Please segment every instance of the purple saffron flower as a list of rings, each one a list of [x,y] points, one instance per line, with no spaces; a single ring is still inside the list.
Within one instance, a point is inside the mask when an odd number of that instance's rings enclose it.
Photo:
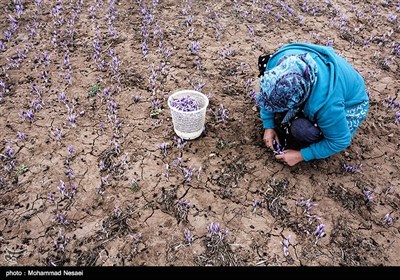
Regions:
[[[394,187],[393,185],[389,185],[386,189],[384,193],[386,195],[390,193],[390,191],[391,193]]]
[[[177,143],[176,142],[176,147],[179,149],[184,147],[187,143],[187,141],[180,137],[174,137],[174,139],[175,139]]]
[[[284,145],[280,145],[277,141],[273,140],[272,145],[273,143],[274,154],[279,155],[283,154],[286,146],[286,140],[285,138],[285,143]]]
[[[323,224],[319,224],[316,229],[314,233],[314,234],[316,237],[316,242],[321,238],[325,237],[326,235],[325,230],[324,232],[325,228],[325,225]]]
[[[142,52],[144,60],[147,60],[148,54],[148,49],[146,41],[143,41],[141,45]]]
[[[193,175],[193,171],[194,171],[191,167],[187,168],[183,167],[182,169],[184,176],[185,182],[190,182],[192,179]]]
[[[253,202],[252,207],[253,205],[253,212],[255,212],[257,208],[257,207],[261,207],[263,202],[263,200],[261,199],[255,199]]]
[[[7,171],[11,171],[15,169],[15,161],[13,160],[12,159],[9,163],[9,164],[6,168]]]
[[[62,135],[63,137],[62,129],[58,129],[58,127],[56,130],[51,132],[52,135],[56,140],[61,141]]]
[[[133,190],[137,190],[139,187],[137,180],[134,178],[133,177],[130,183],[130,185]]]
[[[190,202],[188,200],[182,201],[179,200],[178,202],[178,206],[179,205],[184,208],[189,209],[190,205]]]
[[[11,35],[11,33],[8,29],[4,31],[4,36],[7,41],[10,41],[12,33]]]
[[[343,167],[344,171],[348,172],[357,173],[361,171],[362,164],[356,165],[350,165],[344,164]]]
[[[307,199],[307,200],[303,198],[301,198],[296,202],[296,206],[303,207],[305,208],[304,213],[310,214],[311,207],[314,205],[318,205],[316,204],[311,203],[311,199]]]
[[[199,42],[198,41],[195,41],[191,42],[190,46],[190,50],[192,54],[197,54],[200,50],[201,47]]]
[[[235,49],[234,49],[230,47],[229,48],[220,50],[219,52],[219,56],[220,55],[222,59],[228,58],[228,57],[236,55],[235,54]]]
[[[114,149],[117,154],[120,154],[121,150],[120,144],[116,141],[114,139]]]
[[[73,114],[72,114],[68,116],[68,120],[70,123],[71,127],[76,127],[76,122],[75,124],[76,120],[76,116]]]
[[[71,155],[74,153],[74,149],[72,145],[68,145],[67,149],[70,156]]]
[[[390,14],[388,18],[389,22],[394,23],[396,23],[397,19],[397,15],[391,14]]]
[[[53,205],[54,201],[54,194],[55,193],[51,192],[49,194],[49,199],[50,203],[52,203]]]
[[[109,103],[109,108],[110,112],[114,114],[117,108],[117,105],[114,101],[110,100]]]
[[[15,154],[15,151],[9,146],[6,146],[5,151],[6,149],[6,152],[11,159]]]
[[[218,233],[220,230],[220,224],[218,223],[211,223],[210,226],[207,227],[208,233]]]
[[[24,133],[19,131],[17,131],[17,135],[19,139],[24,141],[25,139],[26,141],[26,137]]]
[[[43,56],[44,60],[43,64],[46,66],[49,66],[51,61],[49,53],[47,51],[43,51]]]
[[[174,167],[177,167],[181,165],[183,160],[182,159],[181,157],[177,157],[177,158],[173,160],[173,163]]]
[[[104,88],[103,91],[103,93],[107,100],[110,96],[110,92],[109,88]]]
[[[105,164],[103,160],[100,160],[99,165],[98,167],[100,171],[104,171],[106,169]]]
[[[290,234],[287,238],[284,238],[284,239],[281,243],[283,247],[284,256],[287,257],[290,255],[289,249],[291,236]]]
[[[71,183],[70,185],[71,197],[75,196],[77,192],[77,188],[76,188],[75,184]]]
[[[247,26],[248,33],[250,37],[253,37],[254,35],[254,27],[252,26]]]
[[[384,224],[389,225],[393,224],[393,219],[390,214],[392,213],[387,213],[384,217]]]
[[[31,109],[32,107],[34,111],[38,111],[42,109],[43,107],[41,103],[42,102],[36,99],[34,99],[33,101],[32,99],[31,105]]]
[[[66,96],[65,91],[64,93],[63,91],[59,93],[57,97],[58,99],[59,100],[63,102],[66,100]]]
[[[186,229],[185,228],[184,233],[185,239],[188,245],[192,245],[191,244],[193,241],[193,236],[191,234],[190,230]]]
[[[60,223],[65,225],[66,223],[67,225],[67,221],[64,216],[63,216],[59,214],[57,214],[55,218],[54,217],[53,222],[55,222],[59,221]]]
[[[160,109],[161,101],[159,99],[155,99],[151,101],[152,107],[155,109]]]
[[[57,188],[60,192],[61,194],[65,193],[66,187],[65,182],[61,180],[60,181],[60,186],[57,187]]]
[[[371,190],[372,191],[367,190],[363,191],[365,197],[366,203],[370,203],[373,199],[373,194],[375,191],[375,189]]]
[[[24,117],[30,121],[32,123],[35,121],[34,114],[32,110],[28,110],[27,112],[26,110]]]
[[[160,144],[159,148],[164,156],[167,154],[168,146],[168,144],[164,142],[161,144]]]
[[[132,100],[135,104],[139,102],[141,98],[140,96],[136,95],[137,96],[132,96]]]
[[[224,108],[223,104],[220,104],[217,111],[215,112],[214,110],[210,109],[210,111],[214,116],[215,121],[218,122],[227,120],[229,117],[229,112],[228,110]]]

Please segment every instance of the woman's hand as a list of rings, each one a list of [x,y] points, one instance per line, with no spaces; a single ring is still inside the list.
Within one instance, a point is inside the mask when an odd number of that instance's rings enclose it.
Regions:
[[[281,160],[290,166],[293,166],[300,162],[304,160],[300,152],[301,151],[293,150],[284,150],[282,154],[276,155],[276,159]]]
[[[263,139],[265,143],[265,144],[269,149],[274,150],[273,144],[273,140],[274,140],[279,144],[280,144],[278,136],[275,130],[271,128],[269,129],[265,129]]]

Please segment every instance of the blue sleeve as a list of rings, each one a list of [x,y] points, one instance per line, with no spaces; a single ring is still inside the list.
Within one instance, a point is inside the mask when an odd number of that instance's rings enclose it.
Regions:
[[[261,107],[260,110],[260,114],[263,124],[263,128],[265,129],[269,128],[273,128],[275,127],[274,118],[274,113],[272,112],[270,112]]]
[[[343,150],[349,146],[351,142],[351,135],[348,126],[345,114],[344,104],[333,106],[320,117],[317,122],[323,134],[324,139],[317,143],[313,144],[306,148],[300,150],[304,160],[307,161],[315,159],[319,159],[326,158],[339,152]]]

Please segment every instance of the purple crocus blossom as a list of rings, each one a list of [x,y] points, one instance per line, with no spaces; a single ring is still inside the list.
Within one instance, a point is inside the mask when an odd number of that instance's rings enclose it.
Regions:
[[[168,148],[168,144],[164,142],[161,144],[160,144],[159,148],[164,156],[165,154],[166,156]]]
[[[77,189],[74,183],[72,183],[70,184],[71,198],[73,195],[74,197],[77,191]]]
[[[73,169],[70,167],[68,167],[65,174],[66,174],[66,175],[69,179],[73,179],[75,177],[74,174]]]
[[[177,167],[181,165],[183,160],[181,157],[177,157],[177,158],[173,160],[173,163],[174,167]]]
[[[214,116],[214,118],[217,122],[221,121],[224,121],[228,119],[229,117],[229,111],[225,108],[224,108],[223,104],[220,104],[217,111],[215,113],[211,108],[210,111]]]
[[[140,96],[136,95],[134,96],[132,96],[132,100],[135,104],[139,102],[141,98]]]
[[[185,239],[187,243],[187,244],[191,245],[191,244],[193,241],[193,236],[191,234],[190,230],[186,229],[185,228],[184,233]]]
[[[76,127],[76,122],[75,124],[76,120],[76,116],[73,114],[72,114],[68,116],[68,120],[70,123],[71,127]]]
[[[348,172],[357,173],[361,171],[362,164],[356,165],[350,165],[344,164],[343,167],[344,171]]]
[[[9,146],[6,146],[5,151],[6,149],[6,152],[11,159],[15,154],[15,151]]]
[[[277,155],[285,154],[284,153],[284,152],[286,144],[286,140],[285,138],[285,143],[284,145],[280,145],[277,141],[273,140],[272,145],[273,143],[273,153]]]
[[[53,222],[60,221],[60,223],[65,225],[66,223],[67,225],[67,221],[64,216],[63,216],[59,214],[57,214],[55,218],[52,220]]]
[[[66,96],[65,91],[64,93],[63,91],[59,93],[57,97],[58,99],[59,100],[63,102],[66,100]]]
[[[289,248],[290,243],[291,235],[288,235],[288,237],[284,239],[281,243],[283,247],[284,256],[287,257],[290,255]]]
[[[52,203],[53,205],[54,201],[54,194],[55,193],[51,192],[49,194],[49,199],[50,203]]]
[[[137,180],[134,178],[132,178],[130,184],[131,188],[136,190],[136,188],[137,190],[139,186]]]
[[[188,200],[182,201],[179,200],[178,203],[179,205],[187,209],[189,209],[190,205],[190,202]]]
[[[32,124],[35,121],[34,114],[32,110],[27,110],[29,111],[25,111],[21,112],[20,116],[24,119],[26,119],[30,121]]]
[[[387,213],[384,217],[384,223],[387,225],[391,225],[393,223],[393,219],[390,214],[392,213]]]
[[[52,136],[58,141],[61,141],[62,135],[63,137],[62,129],[57,128],[56,130],[51,132]]]
[[[317,244],[318,240],[326,236],[326,234],[324,230],[325,230],[325,224],[319,224],[316,228],[315,232],[314,230],[314,234],[316,237],[316,242]]]
[[[190,50],[192,54],[197,54],[200,50],[201,47],[199,42],[198,41],[195,41],[191,42],[190,46]]]
[[[365,197],[366,203],[370,203],[373,199],[373,194],[375,191],[374,189],[370,191],[368,190],[363,191]]]
[[[18,138],[21,140],[25,140],[26,138],[25,134],[23,132],[17,131]]]
[[[217,236],[219,240],[223,240],[224,238],[228,236],[228,230],[222,230],[219,223],[211,223],[210,226],[207,227],[208,232],[211,238],[214,236]]]
[[[174,137],[174,139],[175,139],[177,143],[176,142],[176,146],[179,150],[179,148],[183,148],[187,143],[187,141],[180,137]]]
[[[392,191],[394,187],[393,185],[389,185],[384,192],[385,195],[389,194],[391,191],[392,193]]]
[[[67,149],[70,156],[71,155],[74,153],[74,149],[72,145],[68,145]]]
[[[220,230],[220,224],[218,223],[211,223],[210,226],[207,227],[208,232],[211,233],[218,233]]]
[[[307,199],[301,198],[296,202],[296,206],[303,207],[305,208],[304,213],[305,213],[309,214],[312,206],[318,204],[313,204],[311,201],[311,199]]]
[[[190,182],[192,179],[194,171],[191,167],[187,168],[183,167],[182,169],[184,176],[185,182]]]
[[[184,97],[177,98],[173,98],[170,103],[170,105],[178,110],[186,112],[196,111],[200,109],[200,106],[197,100],[194,98],[190,96],[182,96]]]
[[[252,206],[253,208],[253,212],[255,212],[257,208],[257,207],[261,207],[263,202],[263,200],[261,199],[255,199],[253,202]]]

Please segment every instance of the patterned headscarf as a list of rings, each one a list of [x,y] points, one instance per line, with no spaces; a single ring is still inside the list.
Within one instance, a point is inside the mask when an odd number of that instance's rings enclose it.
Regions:
[[[299,110],[301,106],[308,98],[317,79],[317,65],[313,58],[308,53],[297,55],[288,55],[281,58],[273,69],[265,72],[261,79],[260,84],[261,90],[257,97],[257,102],[259,106],[264,108],[268,111],[276,113],[288,111],[282,121],[282,123],[287,123],[294,117]]]

